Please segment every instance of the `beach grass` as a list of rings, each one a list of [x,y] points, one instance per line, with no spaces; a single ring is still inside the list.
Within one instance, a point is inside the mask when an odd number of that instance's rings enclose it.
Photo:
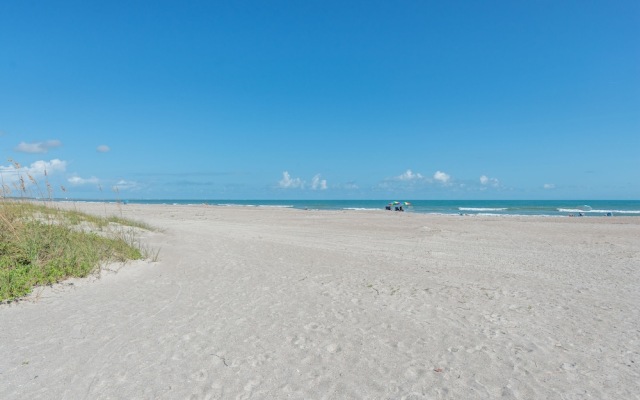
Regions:
[[[18,175],[13,192],[2,178],[2,195],[0,199],[0,302],[18,299],[31,293],[34,287],[51,284],[73,277],[85,277],[100,270],[101,266],[111,262],[122,262],[150,257],[156,262],[159,253],[142,247],[137,237],[141,230],[154,230],[144,223],[115,216],[100,217],[71,210],[63,210],[55,207],[51,185],[45,180],[47,197],[37,181],[29,173]],[[22,167],[11,159],[19,174]],[[43,199],[35,201],[34,196]]]
[[[141,227],[139,223],[121,218],[108,217],[102,218],[74,211],[65,211],[46,205],[35,204],[21,200],[9,200],[5,199],[0,202],[0,301],[13,300],[27,295],[37,286],[52,284],[71,277],[84,277],[99,270],[101,264],[112,262],[122,262],[143,258],[143,251],[137,246],[135,229]]]

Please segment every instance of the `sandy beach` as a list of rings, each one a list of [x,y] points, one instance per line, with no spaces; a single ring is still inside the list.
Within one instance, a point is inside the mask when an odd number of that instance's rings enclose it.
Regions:
[[[3,399],[552,399],[639,399],[640,391],[640,218],[626,217],[553,218],[533,217],[445,216],[377,211],[317,211],[273,208],[82,203],[64,203],[60,205],[103,216],[112,214],[143,221],[159,229],[141,234],[142,245],[159,250],[159,262],[144,261],[112,266],[99,278],[76,279],[36,291],[28,300],[0,305],[0,394]]]

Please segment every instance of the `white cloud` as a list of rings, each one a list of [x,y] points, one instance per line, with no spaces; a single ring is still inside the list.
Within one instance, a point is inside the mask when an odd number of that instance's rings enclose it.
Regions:
[[[283,174],[283,179],[279,181],[279,187],[282,188],[288,189],[289,188],[303,188],[304,186],[304,182],[299,178],[291,178],[290,173],[289,175],[288,171],[284,171]]]
[[[316,174],[313,178],[311,188],[314,190],[326,190],[327,188],[327,181],[323,179],[320,179],[320,174]]]
[[[547,190],[555,189],[556,185],[554,184],[547,183],[543,185],[543,188]]]
[[[99,145],[96,150],[99,152],[104,153],[108,152],[110,151],[110,147],[106,145]]]
[[[480,183],[485,186],[489,186],[498,187],[499,185],[499,180],[495,178],[490,178],[485,175],[482,175],[480,178]]]
[[[408,170],[396,178],[403,181],[422,180],[424,177],[419,173],[414,174],[409,168]]]
[[[28,172],[34,175],[44,176],[46,174],[51,174],[59,172],[63,172],[66,170],[67,162],[62,160],[54,159],[47,162],[42,160],[34,162],[27,168]]]
[[[87,178],[82,178],[78,176],[74,176],[69,178],[68,177],[68,182],[73,185],[78,186],[78,185],[93,184],[99,184],[99,179],[95,177]]]
[[[6,193],[10,192],[10,185],[15,184],[20,186],[22,191],[33,184],[40,184],[40,181],[44,178],[66,170],[66,161],[62,161],[58,159],[47,161],[41,160],[35,162],[28,166],[20,166],[17,162],[7,166],[0,166],[0,172],[1,182],[4,184],[1,189],[2,193]]]
[[[60,147],[63,144],[58,140],[51,140],[44,142],[40,142],[30,143],[22,142],[14,149],[19,152],[30,153],[46,153],[52,148]]]
[[[135,189],[138,187],[138,183],[134,181],[119,180],[113,187],[114,191],[131,190]]]
[[[17,181],[21,175],[29,175],[34,178],[38,178],[47,175],[51,175],[56,173],[65,171],[67,163],[64,161],[58,159],[54,159],[49,161],[40,160],[33,163],[29,166],[23,167],[18,164],[8,165],[10,166],[0,166],[0,172],[4,179],[8,179],[10,181]],[[25,179],[29,177],[25,177]]]
[[[278,187],[284,189],[303,189],[307,188],[313,190],[326,190],[328,187],[326,179],[321,179],[321,174],[316,174],[312,179],[310,184],[300,178],[292,178],[288,171],[283,171],[283,177],[278,183]]]
[[[451,177],[447,174],[443,172],[439,171],[436,171],[433,176],[434,179],[444,184],[448,183]]]
[[[354,182],[348,182],[343,185],[344,190],[345,189],[351,190],[355,190],[359,189],[359,186]]]

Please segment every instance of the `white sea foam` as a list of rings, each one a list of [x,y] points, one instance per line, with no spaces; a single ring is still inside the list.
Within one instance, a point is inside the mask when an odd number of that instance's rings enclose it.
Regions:
[[[476,214],[461,214],[465,216],[476,217],[484,217],[484,216],[504,218],[512,218],[516,217],[521,218],[553,218],[564,217],[560,215],[546,215],[542,214],[538,215],[526,214],[508,214],[486,213],[478,213]]]
[[[273,208],[292,208],[295,206],[289,205],[272,205],[252,204],[248,204],[226,203],[220,203],[215,205],[218,205],[216,206],[231,207],[252,207]]]
[[[505,211],[509,209],[507,208],[482,208],[464,207],[457,208],[461,211],[470,211],[481,212],[500,211]]]
[[[596,214],[604,214],[608,213],[617,214],[640,214],[640,210],[611,210],[593,209],[585,211],[585,210],[577,208],[578,209],[558,208],[557,211],[565,213],[578,213],[583,212],[581,213]]]

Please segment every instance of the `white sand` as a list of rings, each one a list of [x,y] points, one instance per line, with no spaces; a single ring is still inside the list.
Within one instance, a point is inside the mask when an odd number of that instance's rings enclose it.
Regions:
[[[0,305],[0,398],[5,399],[181,399],[185,398],[324,399],[640,399],[640,218],[550,218],[434,216],[392,212],[316,211],[239,207],[86,204],[66,205],[101,215],[112,214],[142,220],[164,230],[143,235],[144,245],[161,250],[159,263],[135,262],[99,279],[80,280],[41,291],[37,300]]]

